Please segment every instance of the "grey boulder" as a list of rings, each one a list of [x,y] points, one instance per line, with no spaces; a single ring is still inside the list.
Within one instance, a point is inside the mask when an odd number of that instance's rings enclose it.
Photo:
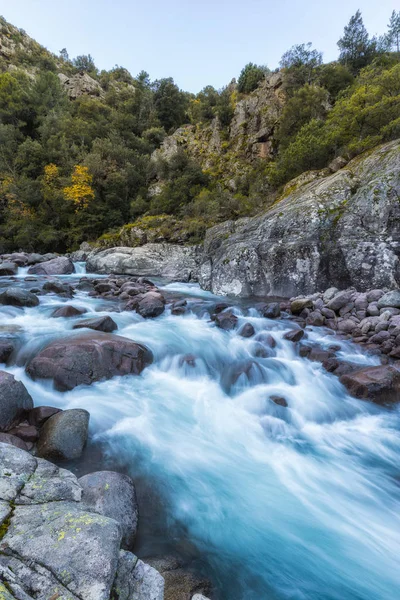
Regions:
[[[82,503],[87,509],[97,513],[114,519],[121,525],[122,533],[122,547],[126,549],[131,549],[134,543],[137,530],[139,514],[135,488],[134,484],[131,478],[123,474],[110,471],[101,471],[88,474],[79,479],[79,483],[83,490]]]
[[[29,274],[46,275],[54,275],[71,274],[75,272],[75,268],[71,259],[67,257],[58,257],[47,261],[39,263],[29,268],[28,272]]]
[[[28,291],[21,288],[15,287],[10,287],[0,294],[0,304],[13,306],[20,307],[34,307],[39,305],[39,301],[38,297],[34,294]]]
[[[19,419],[24,412],[33,408],[33,401],[31,397],[23,383],[15,379],[13,375],[4,371],[0,371],[0,430],[6,431],[12,427]]]
[[[80,409],[72,409],[59,412],[50,417],[45,423],[41,429],[37,445],[37,456],[52,460],[61,460],[78,458],[81,454],[86,443],[88,435],[89,414],[86,410]]]

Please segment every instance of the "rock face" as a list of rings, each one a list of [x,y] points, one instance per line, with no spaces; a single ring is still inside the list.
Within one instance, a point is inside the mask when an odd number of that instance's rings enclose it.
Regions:
[[[59,257],[43,262],[37,264],[29,268],[28,273],[30,274],[45,275],[49,275],[70,274],[75,272],[75,269],[73,263],[70,258],[66,257]]]
[[[53,379],[55,388],[61,391],[69,390],[81,384],[89,385],[94,382],[103,379],[108,379],[117,375],[140,374],[143,369],[153,361],[152,353],[145,346],[136,343],[129,339],[111,334],[97,332],[93,334],[82,335],[52,342],[30,361],[26,368],[27,373],[34,379]]]
[[[95,96],[99,97],[105,95],[99,83],[85,72],[81,72],[71,76],[67,76],[61,73],[58,74],[62,86],[71,100],[74,100],[83,95]]]
[[[29,410],[33,408],[33,400],[22,382],[15,380],[13,375],[4,371],[0,371],[0,431],[6,431],[12,427],[14,423],[16,423],[25,410]]]
[[[38,598],[53,600],[111,600],[109,598],[151,600],[162,600],[164,595],[164,580],[158,572],[129,552],[120,549],[123,526],[116,518],[116,512],[113,518],[99,514],[81,501],[83,490],[75,475],[42,459],[33,457],[21,449],[0,442],[0,524],[2,528],[2,536],[0,540],[0,579],[11,599],[31,600]],[[8,598],[3,593],[0,582],[0,597]]]
[[[307,178],[294,180],[285,188],[286,192],[270,210],[261,216],[223,223],[208,230],[204,245],[204,257],[199,270],[199,281],[202,287],[215,293],[242,296],[262,296],[266,295],[287,296],[305,294],[334,285],[341,290],[353,285],[362,292],[368,288],[396,287],[400,281],[399,253],[400,247],[400,141],[393,141],[357,158],[336,173],[326,176],[326,172],[314,172]]]
[[[126,274],[150,277],[161,277],[171,280],[184,281],[197,280],[197,261],[198,249],[194,247],[185,247],[176,245],[151,243],[140,247],[131,248],[120,247],[94,252],[88,256],[86,266],[87,272]]]

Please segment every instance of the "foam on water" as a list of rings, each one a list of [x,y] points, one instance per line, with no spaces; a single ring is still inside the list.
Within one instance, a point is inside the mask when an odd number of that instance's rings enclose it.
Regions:
[[[253,357],[255,340],[217,329],[206,317],[190,313],[175,318],[168,310],[156,320],[145,320],[134,313],[112,313],[122,335],[150,346],[156,361],[138,377],[119,377],[62,394],[54,391],[49,384],[30,381],[20,366],[8,369],[26,384],[36,404],[50,404],[64,408],[83,407],[91,412],[91,435],[105,443],[111,455],[124,457],[135,477],[151,480],[163,502],[163,537],[173,541],[183,529],[190,544],[196,548],[222,600],[392,600],[399,596],[400,574],[397,563],[400,550],[400,490],[399,483],[400,421],[398,409],[388,410],[349,397],[337,378],[325,372],[321,365],[298,357],[294,345],[282,338],[291,323],[262,319],[254,309],[247,315],[238,308],[239,326],[250,321],[257,332],[271,332],[278,343],[268,359]],[[73,319],[48,319],[60,299],[51,295],[42,297],[39,308],[2,310],[0,325],[13,324],[23,328],[27,347],[43,344],[48,339],[72,334]],[[107,313],[107,303],[79,293],[71,302],[90,311],[83,317]],[[349,361],[377,365],[377,358],[368,356],[347,342],[341,342],[341,352]],[[337,341],[316,327],[309,339],[329,346]],[[194,287],[181,284],[169,290],[193,296]],[[271,401],[272,394],[285,397],[287,409]]]

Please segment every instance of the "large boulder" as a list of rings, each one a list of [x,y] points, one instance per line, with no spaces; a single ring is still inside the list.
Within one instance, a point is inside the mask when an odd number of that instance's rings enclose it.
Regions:
[[[75,272],[75,268],[71,259],[67,257],[58,257],[47,261],[36,264],[28,269],[28,274],[47,275],[61,275],[70,274]]]
[[[160,293],[154,291],[150,291],[139,297],[137,301],[134,301],[134,305],[136,310],[142,317],[147,318],[154,318],[160,315],[164,312],[165,308],[165,301],[163,297]]]
[[[69,390],[81,384],[89,385],[102,379],[108,379],[116,375],[140,374],[145,367],[152,363],[153,357],[151,352],[148,348],[129,339],[111,334],[96,332],[96,333],[77,336],[52,342],[35,356],[27,365],[26,372],[34,379],[53,379],[55,388],[61,391]]]
[[[400,308],[400,290],[398,289],[389,292],[385,294],[378,300],[377,305],[379,309],[389,307]]]
[[[69,410],[61,411],[48,418],[41,429],[37,445],[37,456],[51,460],[62,460],[78,458],[81,454],[86,443],[88,435],[89,414],[86,410],[80,409],[71,409]]]
[[[39,301],[38,297],[34,294],[28,291],[18,287],[10,287],[0,294],[0,304],[13,306],[20,307],[34,307],[39,305]]]
[[[86,508],[95,512],[114,519],[120,523],[122,530],[122,547],[126,549],[131,549],[134,543],[137,530],[139,514],[135,488],[134,484],[131,478],[126,475],[110,471],[101,471],[88,474],[80,478],[79,482],[83,490],[83,494],[82,501]]]
[[[163,243],[152,243],[139,247],[132,248],[126,247],[119,247],[91,253],[87,258],[86,269],[88,273],[112,273],[151,277],[162,277],[170,280],[181,281],[197,280],[197,263],[198,249],[192,246],[188,247]]]
[[[0,593],[0,598],[28,600],[33,598],[51,600],[109,600],[114,597],[123,600],[164,600],[164,579],[154,568],[144,563],[134,555],[121,549],[122,522],[97,512],[82,500],[82,487],[74,474],[11,445],[0,443],[0,527]]]
[[[367,367],[342,376],[340,379],[341,383],[345,386],[351,395],[363,400],[369,400],[378,404],[388,404],[400,401],[400,372],[392,366],[384,365],[373,367]]]
[[[277,296],[290,297],[301,294],[305,295],[334,286],[342,290],[352,286],[361,291],[373,288],[398,288],[400,283],[398,249],[400,238],[399,220],[400,216],[400,141],[396,140],[379,147],[349,162],[345,168],[327,176],[326,172],[314,173],[312,177],[302,177],[290,182],[281,197],[262,215],[217,225],[206,232],[202,262],[199,269],[199,281],[202,287],[218,294],[242,296]]]
[[[51,315],[51,317],[56,318],[69,318],[73,317],[78,316],[85,313],[87,309],[83,309],[77,308],[71,305],[66,305],[54,310],[54,311]]]
[[[5,431],[9,430],[17,422],[24,412],[33,408],[33,401],[31,397],[23,383],[15,379],[13,375],[4,371],[0,371],[0,430]]]
[[[18,268],[17,264],[15,262],[9,261],[4,261],[0,263],[0,276],[12,276],[17,274]]]

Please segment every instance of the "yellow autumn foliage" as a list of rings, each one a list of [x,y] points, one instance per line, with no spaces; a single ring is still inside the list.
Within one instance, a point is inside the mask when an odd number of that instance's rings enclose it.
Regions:
[[[63,188],[64,197],[68,200],[74,203],[76,211],[87,208],[92,200],[94,200],[95,194],[92,185],[92,176],[86,166],[76,165],[71,177],[71,185]]]
[[[51,164],[46,165],[44,169],[44,183],[49,186],[54,186],[59,176],[59,168],[53,163],[49,163]]]

